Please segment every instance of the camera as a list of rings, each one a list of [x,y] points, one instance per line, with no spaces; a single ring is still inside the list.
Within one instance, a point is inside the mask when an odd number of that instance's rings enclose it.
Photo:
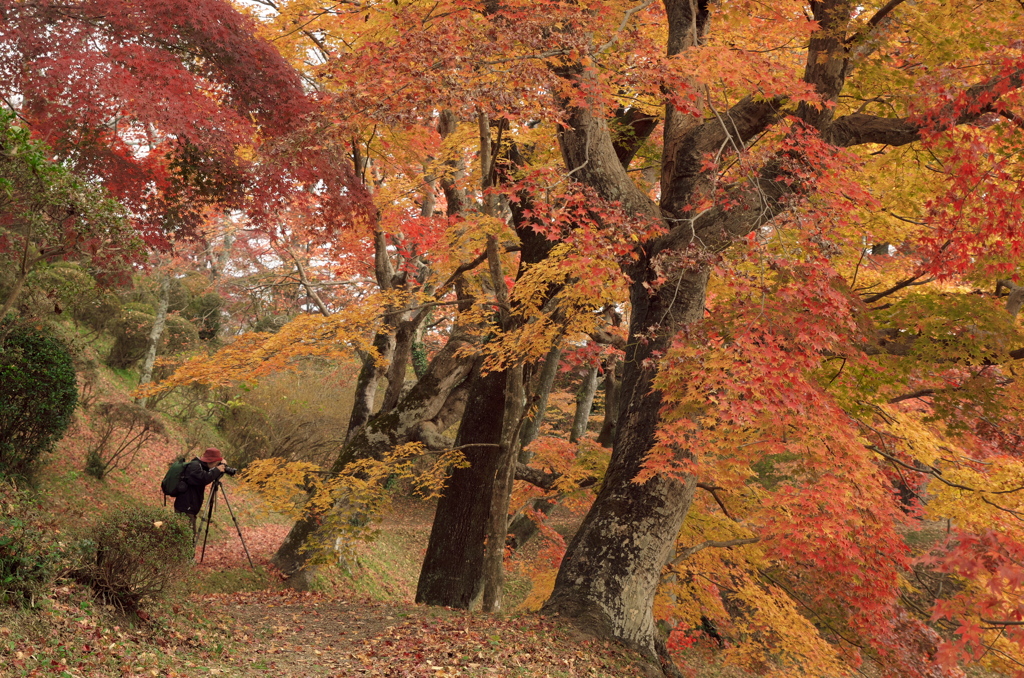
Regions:
[[[229,476],[233,476],[238,473],[238,469],[232,467],[228,467],[226,466],[224,470],[224,473]]]

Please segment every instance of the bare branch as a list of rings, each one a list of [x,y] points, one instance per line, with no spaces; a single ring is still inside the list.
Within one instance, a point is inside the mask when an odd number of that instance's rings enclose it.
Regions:
[[[725,515],[731,520],[737,520],[730,514],[723,501],[720,497],[717,492],[723,488],[711,484],[698,482],[695,486],[710,493]]]
[[[522,463],[517,463],[515,471],[515,480],[520,480],[531,484],[542,489],[549,491],[555,489],[555,485],[562,475],[558,473],[551,473],[540,470]],[[583,479],[578,483],[578,487],[583,488],[592,486],[598,482],[597,477],[588,477]]]

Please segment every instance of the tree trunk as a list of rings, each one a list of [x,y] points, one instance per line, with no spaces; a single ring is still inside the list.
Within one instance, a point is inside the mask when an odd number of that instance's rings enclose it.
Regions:
[[[604,391],[605,395],[604,404],[604,419],[596,441],[602,446],[608,448],[612,447],[617,426],[618,414],[619,373],[621,369],[619,360],[615,358],[610,358],[605,366]]]
[[[412,349],[417,330],[426,313],[417,313],[407,312],[403,315],[412,316],[399,321],[395,334],[395,345],[390,363],[386,373],[388,384],[383,401],[379,412],[385,413],[395,408],[400,401],[405,381],[405,376],[412,357]]]
[[[393,355],[396,343],[394,332],[389,328],[385,327],[375,335],[373,345],[380,357],[380,361],[370,354],[363,356],[362,366],[357,379],[352,410],[350,416],[348,427],[347,440],[351,438],[372,416],[380,380],[385,374]]]
[[[456,446],[465,456],[470,466],[454,469],[439,500],[417,589],[416,602],[472,610],[481,607],[484,591],[485,546],[491,518],[492,497],[498,472],[505,408],[495,406],[505,399],[508,371],[474,375],[469,398],[456,441]]]
[[[556,345],[551,348],[546,357],[530,407],[531,412],[522,429],[520,440],[521,451],[519,461],[524,464],[529,462],[531,455],[523,449],[538,436],[540,427],[543,422],[549,396],[554,384],[561,358],[562,350],[560,346]]]
[[[456,330],[444,348],[435,356],[426,373],[402,400],[399,406],[392,411],[374,418],[353,434],[342,449],[330,471],[333,475],[340,473],[349,462],[355,459],[368,457],[379,458],[390,448],[407,442],[422,441],[429,449],[445,449],[450,446],[450,441],[441,440],[441,434],[462,417],[466,402],[465,394],[469,384],[467,378],[472,372],[473,365],[458,354],[468,341]],[[297,521],[273,558],[274,563],[283,573],[292,576],[289,585],[300,589],[305,587],[311,574],[303,571],[311,555],[300,548],[317,530],[321,516],[308,516]]]
[[[499,613],[502,608],[504,581],[504,560],[509,521],[509,507],[518,453],[519,429],[522,422],[524,399],[523,366],[516,366],[509,370],[505,394],[501,441],[497,456],[495,478],[491,495],[488,533],[486,538],[483,574],[484,591],[483,602],[483,612]]]
[[[586,432],[592,407],[598,384],[598,367],[591,367],[577,395],[577,406],[575,412],[569,440],[574,443],[584,436]]]
[[[490,611],[501,609],[502,561],[507,531],[508,505],[518,448],[523,405],[521,364],[507,370],[477,377],[471,386],[468,405],[460,427],[457,444],[470,463],[469,468],[455,469],[438,504],[418,585],[416,601],[421,603],[471,609],[484,605]],[[530,227],[523,213],[532,203],[525,194],[522,199],[508,205],[521,243],[518,278],[528,265],[543,261],[554,243]],[[490,277],[489,283],[499,307],[499,322],[507,332],[517,320],[510,320],[508,296],[495,237],[488,236],[487,255]],[[525,162],[515,145],[502,146],[502,163],[520,166]],[[492,149],[482,116],[479,121],[482,158]],[[484,185],[491,185],[491,177],[485,177]]]
[[[143,386],[151,381],[158,346],[165,328],[170,294],[170,275],[165,275],[161,282],[160,295],[158,301],[154,323],[150,333],[146,352],[140,375],[139,386]],[[136,398],[136,404],[142,407],[146,406],[147,397]]]
[[[692,501],[696,478],[683,482],[657,476],[640,485],[634,482],[652,445],[660,415],[661,393],[652,387],[656,369],[647,360],[667,348],[673,336],[684,325],[702,318],[708,270],[682,272],[678,280],[668,282],[652,297],[643,283],[653,275],[647,266],[633,272],[635,282],[631,289],[632,315],[624,369],[618,429],[610,466],[595,502],[568,547],[551,596],[543,608],[544,613],[564,615],[598,636],[618,639],[657,661],[658,632],[651,609],[662,571],[673,555],[675,540]]]

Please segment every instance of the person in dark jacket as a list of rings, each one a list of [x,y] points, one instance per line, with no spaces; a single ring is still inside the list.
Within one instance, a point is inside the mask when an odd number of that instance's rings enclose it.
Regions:
[[[197,517],[204,501],[206,487],[221,478],[224,474],[226,467],[222,454],[218,449],[210,447],[206,449],[202,456],[195,458],[186,465],[182,473],[182,478],[188,489],[176,497],[174,503],[174,512],[186,514],[191,524],[194,536],[196,532]]]

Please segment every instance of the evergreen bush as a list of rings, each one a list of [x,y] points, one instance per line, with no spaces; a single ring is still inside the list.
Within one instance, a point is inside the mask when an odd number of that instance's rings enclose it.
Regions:
[[[73,359],[66,345],[57,338],[33,328],[0,324],[0,475],[29,477],[37,458],[62,438],[71,421],[78,395]]]
[[[110,367],[118,369],[127,369],[144,357],[149,340],[149,336],[154,320],[154,316],[126,305],[117,321],[111,329],[114,335],[115,340],[106,361]]]

